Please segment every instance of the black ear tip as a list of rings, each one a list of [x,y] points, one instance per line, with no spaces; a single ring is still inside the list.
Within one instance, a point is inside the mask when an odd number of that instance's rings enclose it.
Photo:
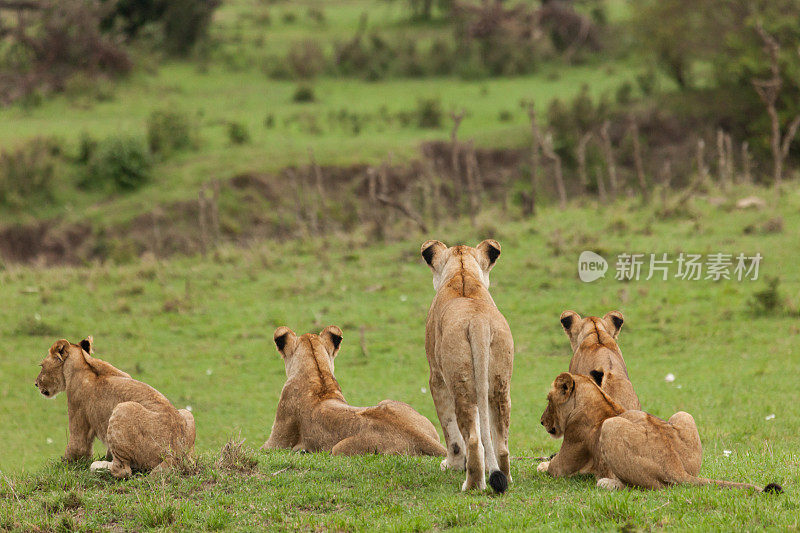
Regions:
[[[338,349],[342,340],[342,336],[332,333],[330,334],[332,342],[335,348]]]
[[[488,247],[487,253],[490,261],[490,263],[494,263],[500,255],[501,251],[492,245],[490,244]]]
[[[768,493],[775,494],[779,494],[783,493],[783,489],[782,486],[776,483],[770,483],[764,487],[763,492]]]
[[[568,315],[561,318],[560,321],[564,329],[570,329],[572,325],[574,317],[572,315]]]
[[[621,328],[624,322],[624,319],[620,316],[616,315],[612,315],[611,318],[614,325],[617,329]]]
[[[600,388],[602,385],[602,381],[604,376],[604,372],[600,370],[591,370],[590,373],[591,378],[592,378],[595,382]]]
[[[286,345],[287,341],[288,332],[276,337],[275,337],[274,341],[279,351],[283,351]]]
[[[432,244],[426,248],[422,251],[422,256],[428,265],[432,265],[432,261],[434,253],[434,248],[435,244]]]
[[[91,353],[91,345],[88,339],[83,339],[80,343],[81,348],[87,353]]]

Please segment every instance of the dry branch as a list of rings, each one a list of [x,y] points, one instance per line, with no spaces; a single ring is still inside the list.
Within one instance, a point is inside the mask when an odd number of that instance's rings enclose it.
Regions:
[[[378,194],[376,197],[379,202],[383,204],[394,208],[403,214],[417,224],[423,233],[427,233],[428,229],[423,219],[409,206],[398,201],[394,200],[383,194]]]
[[[632,138],[634,160],[637,177],[638,182],[643,199],[645,203],[650,201],[649,191],[644,169],[640,142],[638,125],[635,120],[631,117],[630,122],[629,131]]]
[[[602,141],[602,146],[608,171],[610,190],[611,197],[616,197],[618,190],[618,183],[616,166],[613,153],[613,149],[609,131],[610,127],[610,123],[607,119],[603,124],[600,130],[600,134]]]

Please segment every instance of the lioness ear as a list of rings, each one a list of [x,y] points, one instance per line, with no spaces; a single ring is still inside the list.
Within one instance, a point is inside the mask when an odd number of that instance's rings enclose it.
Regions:
[[[576,342],[580,328],[577,326],[581,323],[581,318],[579,314],[570,310],[566,310],[561,314],[560,321],[565,332],[570,341],[573,350],[577,349]]]
[[[61,361],[63,362],[68,354],[68,348],[71,343],[65,339],[61,339],[55,342],[50,349],[50,353]]]
[[[287,353],[292,352],[297,339],[295,333],[289,328],[285,326],[278,327],[274,334],[274,341],[278,350],[284,358]]]
[[[624,317],[620,311],[611,311],[604,316],[603,320],[606,326],[606,328],[611,335],[616,340],[620,332],[622,326],[624,322]]]
[[[574,390],[575,384],[574,380],[571,374],[564,372],[557,377],[553,385],[560,397],[564,400],[568,399],[572,394]]]
[[[434,272],[441,268],[441,252],[447,249],[446,245],[440,241],[436,240],[428,240],[421,245],[421,255],[428,265]]]
[[[92,346],[93,344],[93,338],[92,336],[88,336],[88,337],[80,342],[80,345],[83,350],[88,354],[94,353],[93,352]]]
[[[488,239],[481,242],[476,248],[479,253],[479,263],[482,269],[487,272],[492,269],[501,253],[501,246],[496,240]]]
[[[590,372],[590,376],[594,381],[597,385],[598,387],[602,387],[602,381],[604,376],[604,372],[601,370],[591,370]]]
[[[320,332],[320,336],[326,349],[331,356],[335,358],[338,353],[343,336],[341,329],[339,327],[331,325]]]

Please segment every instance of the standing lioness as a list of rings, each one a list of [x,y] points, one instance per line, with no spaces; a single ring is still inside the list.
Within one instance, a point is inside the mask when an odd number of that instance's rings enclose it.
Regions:
[[[436,293],[427,316],[426,331],[426,351],[430,369],[430,388],[447,444],[447,457],[442,463],[442,467],[466,468],[468,474],[461,490],[475,488],[486,489],[485,470],[490,470],[489,485],[498,492],[504,492],[510,480],[508,433],[510,421],[510,383],[513,361],[513,339],[508,325],[489,293],[489,274],[500,254],[500,244],[492,239],[481,242],[476,248],[465,246],[448,247],[440,241],[430,240],[421,245],[421,254],[433,272],[433,283]]]
[[[406,403],[386,399],[373,407],[354,407],[347,403],[333,373],[334,363],[342,338],[342,331],[337,326],[329,326],[319,334],[306,334],[298,337],[287,326],[275,330],[274,341],[284,360],[287,380],[282,390],[273,427],[269,438],[261,449],[287,448],[297,451],[329,451],[335,455],[351,455],[373,453],[443,456],[445,452],[432,423]]]
[[[77,346],[63,339],[54,343],[40,365],[42,369],[35,381],[35,385],[45,397],[51,398],[65,390],[67,395],[69,430],[69,439],[64,457],[67,461],[91,457],[94,438],[100,439],[107,447],[113,461],[95,461],[91,466],[91,471],[107,469],[117,478],[131,474],[133,468],[140,470],[162,470],[173,462],[178,455],[191,452],[195,439],[195,427],[193,415],[186,410],[177,410],[166,397],[148,385],[133,379],[110,364],[92,357],[92,338],[88,337]]]

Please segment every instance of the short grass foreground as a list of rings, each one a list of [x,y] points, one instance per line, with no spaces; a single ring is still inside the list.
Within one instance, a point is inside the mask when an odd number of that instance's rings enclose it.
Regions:
[[[44,269],[8,267],[0,273],[0,331],[7,354],[0,359],[0,529],[28,530],[259,529],[397,530],[458,528],[503,529],[571,528],[796,529],[800,526],[800,405],[797,401],[800,271],[797,267],[797,244],[800,240],[800,188],[794,185],[777,202],[771,191],[738,189],[728,196],[716,192],[678,204],[673,200],[646,208],[629,199],[605,208],[575,205],[564,211],[544,208],[536,219],[499,224],[502,216],[488,208],[479,217],[477,230],[455,224],[385,243],[357,234],[307,242],[263,243],[248,250],[223,248],[208,258],[179,258],[126,265]],[[256,451],[268,436],[286,373],[272,342],[274,327],[287,324],[300,334],[335,323],[345,332],[335,371],[346,397],[353,405],[373,405],[386,397],[404,401],[438,424],[429,391],[423,322],[433,294],[431,275],[418,254],[421,242],[430,237],[473,245],[489,235],[504,247],[492,276],[492,296],[509,321],[517,345],[512,390],[511,444],[513,483],[505,495],[459,492],[464,473],[439,471],[439,459],[371,456],[344,459],[322,454]],[[560,312],[570,307],[585,316],[620,309],[626,318],[619,342],[643,408],[663,419],[682,409],[695,415],[704,448],[702,477],[783,485],[786,493],[779,496],[713,488],[679,487],[657,492],[626,490],[610,493],[595,488],[592,478],[552,479],[536,472],[535,456],[550,455],[560,446],[538,424],[550,382],[569,365],[570,347],[559,323]],[[78,339],[94,334],[96,354],[160,390],[178,407],[191,406],[196,417],[198,464],[161,478],[138,475],[124,482],[88,473],[88,465],[61,465],[67,434],[66,397],[44,400],[33,387],[38,363],[56,338]],[[616,254],[624,253],[763,254],[759,281],[655,279],[625,282],[614,280]],[[577,257],[589,248],[610,260],[606,277],[589,284],[577,279]],[[766,209],[736,210],[734,200],[755,193],[769,202]],[[230,437],[247,438],[243,447],[220,452]]]

